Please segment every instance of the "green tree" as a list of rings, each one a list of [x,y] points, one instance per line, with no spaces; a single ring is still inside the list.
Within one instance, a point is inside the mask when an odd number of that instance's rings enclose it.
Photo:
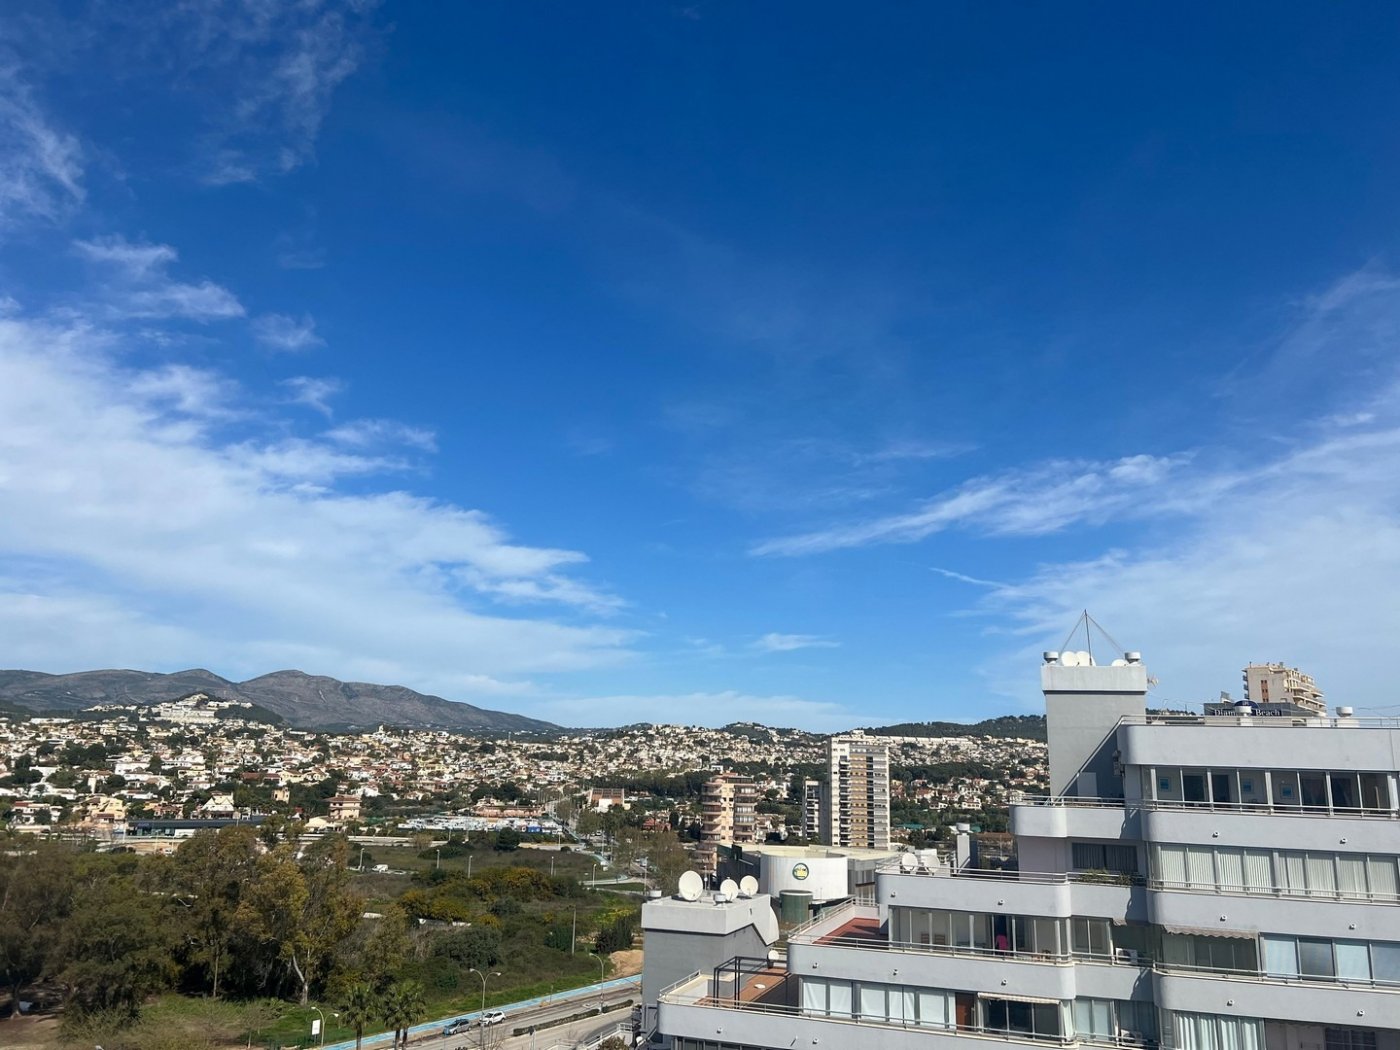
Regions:
[[[509,827],[503,827],[496,834],[494,848],[499,851],[513,851],[518,849],[522,838],[518,831]]]
[[[296,980],[301,1005],[308,1003],[311,987],[323,981],[336,948],[354,929],[358,920],[359,904],[348,890],[347,853],[343,839],[308,853],[302,865],[297,862],[290,846],[285,845],[258,860],[258,878],[246,889],[238,910],[238,923],[258,942],[277,953]]]
[[[73,884],[73,855],[63,847],[38,842],[32,850],[0,851],[0,978],[9,990],[11,999],[11,1019],[19,1016],[18,1004],[21,988],[42,976],[46,959],[53,951],[62,919],[68,910]]]
[[[169,932],[170,924],[163,920],[156,898],[138,891],[128,878],[111,879],[79,891],[70,917],[64,922],[55,957],[63,962],[57,978],[67,987],[69,1008],[81,1013],[105,1010],[134,1016],[146,997],[169,984],[176,975]]]
[[[219,998],[221,975],[239,932],[236,923],[239,906],[247,886],[257,875],[258,841],[256,829],[249,825],[233,825],[214,832],[200,832],[182,844],[175,854],[172,875],[177,900],[185,906],[189,937],[195,948],[193,960],[209,968],[212,997]]]
[[[360,1050],[365,1027],[380,1015],[380,1005],[373,989],[368,984],[358,983],[347,988],[343,997],[341,1010],[343,1019],[354,1030],[356,1039],[356,1050]]]
[[[383,1019],[394,1031],[393,1047],[408,1046],[408,1030],[425,1015],[427,1009],[424,988],[418,981],[406,980],[392,985],[384,997]]]

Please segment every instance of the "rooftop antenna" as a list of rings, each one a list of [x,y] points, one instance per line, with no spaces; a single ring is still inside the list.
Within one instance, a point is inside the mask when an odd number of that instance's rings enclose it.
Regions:
[[[1122,647],[1085,609],[1077,620],[1060,650],[1068,650],[1071,643],[1082,630],[1085,640],[1085,647],[1092,662],[1092,639],[1094,630],[1110,645],[1112,651],[1122,654],[1124,651]]]

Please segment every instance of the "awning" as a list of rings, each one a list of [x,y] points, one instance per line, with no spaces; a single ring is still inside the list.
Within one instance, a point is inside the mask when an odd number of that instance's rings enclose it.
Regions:
[[[1062,1001],[1058,999],[1014,994],[990,991],[979,991],[977,994],[979,999],[990,1000],[997,1000],[1024,1003],[1062,1006]]]
[[[1160,927],[1164,932],[1181,935],[1242,939],[1247,940],[1251,939],[1251,933],[1237,928],[1213,928],[1181,927],[1165,925]]]

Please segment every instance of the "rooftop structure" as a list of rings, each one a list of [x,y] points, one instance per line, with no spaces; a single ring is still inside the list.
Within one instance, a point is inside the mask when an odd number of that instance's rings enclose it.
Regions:
[[[789,932],[786,949],[737,957],[678,978],[646,1005],[652,1045],[682,1050],[832,1046],[850,1050],[971,1050],[987,1038],[1022,1046],[1090,1044],[1160,1050],[1400,1050],[1400,720],[1360,720],[1348,712],[1262,718],[1245,709],[1234,715],[1149,716],[1145,709],[1148,676],[1136,652],[1101,665],[1085,652],[1050,652],[1042,668],[1049,736],[1052,794],[1013,798],[1014,869],[978,868],[969,851],[904,853],[877,868],[872,899],[848,901]]]

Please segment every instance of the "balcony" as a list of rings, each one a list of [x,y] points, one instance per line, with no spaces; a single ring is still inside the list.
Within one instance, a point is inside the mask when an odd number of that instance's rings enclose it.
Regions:
[[[795,977],[774,967],[727,981],[696,973],[659,993],[658,1030],[668,1036],[760,1046],[829,1045],[848,1050],[966,1050],[968,1039],[988,1040],[990,1045],[1014,1045],[1043,1048],[1076,1045],[1075,1038],[996,1030],[970,1023],[931,1023],[847,1014],[817,1014],[799,1006]],[[969,1006],[967,1017],[974,1016],[974,1008]]]
[[[1013,795],[1009,800],[1013,833],[1018,836],[1051,838],[1138,839],[1142,837],[1139,807],[1137,803],[1128,804],[1122,799],[1114,799],[1061,796]]]
[[[1354,1027],[1359,1020],[1400,1018],[1400,986],[1364,981],[1303,979],[1246,972],[1224,972],[1158,963],[1154,968],[1155,1001],[1164,1010],[1225,1013],[1289,1022]]]
[[[1119,919],[1145,913],[1146,882],[1141,877],[1090,872],[1049,873],[923,866],[906,861],[891,861],[877,868],[881,876],[877,881],[880,904],[938,908],[958,911],[1037,915],[1048,917],[1086,916]]]
[[[1124,952],[1112,957],[1081,957],[1062,952],[892,941],[874,906],[849,903],[829,911],[790,932],[788,939],[788,965],[792,973],[932,988],[982,990],[990,996],[1000,989],[1015,989],[1018,994],[1063,1001],[1085,994],[1080,984],[1093,989],[1093,994],[1115,998],[1130,998],[1146,963],[1140,964],[1134,953]]]

